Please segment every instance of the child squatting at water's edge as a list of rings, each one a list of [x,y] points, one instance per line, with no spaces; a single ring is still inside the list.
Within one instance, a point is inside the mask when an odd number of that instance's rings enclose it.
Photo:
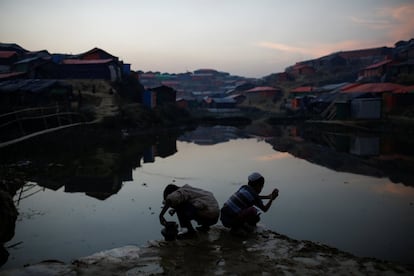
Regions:
[[[217,201],[212,193],[198,188],[193,187],[187,184],[180,187],[170,183],[164,190],[163,196],[164,200],[164,205],[159,216],[160,222],[165,228],[161,231],[166,240],[170,240],[188,238],[195,236],[196,232],[192,225],[191,221],[195,220],[198,224],[197,230],[202,231],[208,231],[209,227],[217,223],[220,213]],[[255,172],[248,176],[248,184],[241,187],[226,201],[221,209],[221,222],[225,227],[230,228],[230,232],[237,235],[245,235],[247,232],[251,232],[260,220],[260,214],[256,207],[265,212],[270,208],[272,203],[278,196],[278,189],[274,189],[270,195],[260,195],[266,179],[259,173]],[[173,221],[167,222],[164,216],[169,208],[173,208],[168,212],[172,215],[176,212],[181,228],[188,230],[178,234],[177,224]],[[266,204],[262,203],[264,198],[269,200]]]

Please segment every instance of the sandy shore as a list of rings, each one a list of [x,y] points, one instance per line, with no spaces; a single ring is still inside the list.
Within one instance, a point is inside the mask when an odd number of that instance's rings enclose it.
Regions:
[[[127,246],[104,251],[85,257],[77,259],[69,264],[57,261],[47,261],[21,268],[2,271],[0,275],[414,275],[414,268],[407,266],[370,258],[360,258],[327,246],[307,241],[292,240],[288,237],[260,227],[253,233],[246,237],[236,237],[229,234],[227,230],[219,226],[215,226],[207,233],[199,233],[195,239],[169,242],[161,241],[149,241],[146,247]]]

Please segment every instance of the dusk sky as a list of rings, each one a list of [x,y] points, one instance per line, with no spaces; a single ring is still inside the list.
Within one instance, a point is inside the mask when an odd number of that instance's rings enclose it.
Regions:
[[[267,0],[211,0],[207,1],[187,0],[153,0],[147,1],[127,0],[0,0],[0,43],[16,43],[26,49],[35,51],[45,49],[52,53],[67,53],[78,54],[96,47],[103,49],[132,65],[132,70],[155,71],[176,73],[196,70],[202,68],[211,68],[247,77],[261,77],[274,73],[283,71],[286,67],[299,61],[318,57],[339,51],[385,46],[393,46],[398,40],[408,40],[414,37],[414,1],[410,0],[291,0],[287,1]]]

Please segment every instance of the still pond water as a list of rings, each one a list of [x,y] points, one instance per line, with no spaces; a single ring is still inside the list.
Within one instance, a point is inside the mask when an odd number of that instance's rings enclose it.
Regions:
[[[20,215],[17,221],[14,238],[5,245],[19,244],[8,249],[11,257],[3,268],[17,267],[47,259],[56,259],[68,262],[76,258],[111,248],[132,245],[143,246],[148,240],[162,239],[158,215],[161,209],[163,188],[170,183],[181,185],[188,184],[208,190],[214,193],[221,206],[240,185],[246,184],[248,174],[254,171],[262,173],[266,180],[263,194],[270,193],[274,187],[280,189],[280,195],[267,213],[263,214],[261,223],[270,229],[297,239],[304,239],[327,244],[360,256],[372,257],[414,264],[414,187],[391,182],[388,178],[378,178],[335,171],[295,157],[288,153],[275,151],[265,139],[252,138],[231,127],[201,128],[153,146],[144,151],[133,168],[121,175],[111,176],[111,180],[102,184],[109,193],[99,193],[100,185],[95,183],[88,187],[78,187],[69,183],[54,190],[37,183],[29,182],[23,195],[19,190],[15,198]]]

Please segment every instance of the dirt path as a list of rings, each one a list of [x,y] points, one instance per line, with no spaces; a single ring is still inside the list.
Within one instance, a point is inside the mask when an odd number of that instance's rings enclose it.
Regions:
[[[118,111],[118,107],[115,101],[116,99],[116,92],[109,82],[102,80],[72,80],[68,81],[72,86],[74,93],[77,95],[81,94],[82,100],[82,106],[89,106],[93,105],[94,110],[96,119],[95,118],[95,122],[99,122],[106,117],[115,115]]]

